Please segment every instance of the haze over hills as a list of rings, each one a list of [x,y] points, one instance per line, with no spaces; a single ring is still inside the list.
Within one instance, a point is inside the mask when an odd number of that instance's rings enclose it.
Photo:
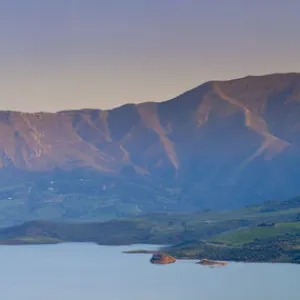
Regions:
[[[65,205],[69,207],[82,203],[87,211],[95,210],[95,217],[103,211],[116,212],[141,212],[166,210],[193,210],[203,208],[230,208],[272,199],[283,199],[300,194],[300,105],[300,74],[291,73],[249,77],[226,81],[210,81],[169,101],[157,103],[128,104],[109,111],[87,109],[75,111],[63,111],[56,113],[27,113],[4,111],[0,113],[0,156],[2,189],[0,194],[2,201],[18,199],[17,205],[9,203],[9,212],[14,209],[26,211],[30,217],[32,210],[45,211],[45,203],[51,203],[51,209],[56,218],[70,217]],[[73,212],[73,217],[79,217],[79,212]],[[6,183],[13,183],[13,187],[8,188]]]

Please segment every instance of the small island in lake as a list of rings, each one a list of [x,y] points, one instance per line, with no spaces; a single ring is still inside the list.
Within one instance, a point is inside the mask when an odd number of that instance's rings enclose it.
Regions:
[[[223,267],[228,265],[229,264],[225,262],[215,261],[207,259],[203,259],[198,262],[196,263],[199,264],[206,266],[212,266],[212,267],[216,266]]]
[[[162,253],[155,253],[150,260],[151,263],[156,264],[168,264],[175,263],[177,259],[169,255]]]

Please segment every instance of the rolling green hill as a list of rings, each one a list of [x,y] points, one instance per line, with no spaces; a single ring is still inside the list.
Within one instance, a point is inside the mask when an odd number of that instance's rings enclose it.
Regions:
[[[300,263],[300,198],[295,198],[288,201],[279,202],[267,202],[263,204],[238,210],[221,212],[208,210],[187,214],[169,214],[165,213],[155,214],[150,214],[129,219],[123,218],[106,222],[94,222],[58,223],[47,221],[34,221],[0,230],[0,244],[37,244],[69,242],[93,242],[103,245],[150,244],[173,245],[163,250],[178,258],[203,258],[224,260],[245,261],[287,262]]]

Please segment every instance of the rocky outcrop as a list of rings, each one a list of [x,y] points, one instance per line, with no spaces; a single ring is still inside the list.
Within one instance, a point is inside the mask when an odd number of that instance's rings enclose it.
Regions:
[[[156,264],[168,264],[175,263],[177,259],[169,255],[162,253],[155,253],[150,260],[151,263]]]

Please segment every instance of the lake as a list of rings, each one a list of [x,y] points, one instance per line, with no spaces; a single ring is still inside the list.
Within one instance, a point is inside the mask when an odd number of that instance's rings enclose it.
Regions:
[[[182,261],[169,265],[153,265],[149,263],[150,255],[140,254],[123,254],[122,250],[141,249],[150,249],[154,247],[146,246],[133,246],[123,247],[99,246],[92,244],[79,244],[75,243],[43,246],[0,246],[0,253],[0,281],[1,299],[8,300],[100,300],[148,300],[152,299],[173,300],[192,299],[219,300],[284,300],[298,300],[300,291],[300,265],[282,264],[254,264],[232,263],[223,268],[211,268],[195,264],[193,261]]]

